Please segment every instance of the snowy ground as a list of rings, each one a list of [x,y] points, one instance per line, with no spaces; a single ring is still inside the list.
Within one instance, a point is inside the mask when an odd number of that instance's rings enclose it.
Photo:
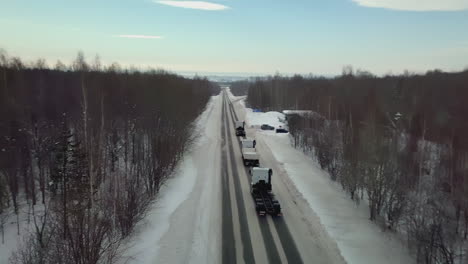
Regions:
[[[376,263],[414,263],[403,242],[397,239],[393,234],[382,232],[378,226],[368,220],[368,210],[365,204],[357,205],[348,198],[338,185],[330,180],[327,172],[320,169],[318,164],[309,157],[292,147],[289,134],[277,134],[272,131],[263,131],[256,129],[252,129],[256,134],[259,149],[261,154],[272,153],[277,164],[280,175],[287,178],[281,180],[286,185],[291,181],[301,197],[306,200],[310,208],[313,212],[311,218],[315,218],[318,223],[312,223],[314,231],[322,228],[326,234],[321,234],[323,243],[327,243],[333,246],[326,238],[331,238],[336,244],[345,261],[349,263],[371,264]],[[250,109],[245,107],[244,102],[231,95],[230,96],[240,117],[244,117],[248,127],[256,127],[260,124],[268,124],[276,127],[280,125],[285,116],[281,113],[276,112],[260,113],[255,113]]]
[[[0,233],[0,264],[7,263],[12,253],[18,249],[24,241],[23,240],[28,237],[30,230],[33,230],[34,226],[33,221],[32,207],[26,203],[25,197],[20,196],[18,199],[19,208],[18,211],[19,212],[18,216],[13,212],[13,208],[9,208],[8,215],[3,216],[7,218],[4,221],[4,243],[2,243],[1,230]],[[39,203],[35,206],[34,206],[36,214],[39,216],[43,209],[43,205]],[[18,231],[18,225],[19,227],[19,234]]]
[[[220,139],[221,101],[219,95],[212,98],[204,112],[197,121],[197,126],[200,136],[190,152],[185,155],[183,160],[177,169],[174,176],[166,182],[153,206],[144,220],[137,226],[136,233],[129,244],[130,248],[126,252],[126,257],[130,259],[129,263],[147,264],[152,263],[219,263],[221,258],[221,251],[220,246],[221,232],[219,220],[221,211],[220,192],[220,179],[219,175],[220,169]]]
[[[251,108],[246,108],[246,118],[248,127],[252,127],[257,128],[264,124],[267,124],[276,128],[285,126],[284,121],[284,114],[278,113],[280,112],[275,112],[273,111],[264,113],[258,112],[253,112]]]

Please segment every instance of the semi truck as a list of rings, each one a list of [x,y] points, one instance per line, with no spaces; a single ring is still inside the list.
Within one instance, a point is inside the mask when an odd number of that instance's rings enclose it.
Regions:
[[[243,121],[236,121],[235,124],[235,128],[236,136],[237,136],[245,137],[246,135],[245,130],[244,126],[245,128],[245,122]]]
[[[242,155],[242,159],[245,166],[253,166],[251,167],[259,166],[259,155],[257,154],[255,146],[256,146],[256,141],[252,139],[247,139],[247,138],[241,140],[241,144],[242,150],[241,148]]]
[[[279,203],[275,198],[272,192],[272,187],[271,180],[273,173],[272,169],[268,168],[254,167],[249,170],[251,178],[251,193],[253,197],[255,204],[256,212],[261,216],[268,214],[275,216],[281,216],[281,207]]]

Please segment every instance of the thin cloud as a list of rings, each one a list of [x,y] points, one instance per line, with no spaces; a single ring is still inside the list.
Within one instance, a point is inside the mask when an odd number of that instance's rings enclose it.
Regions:
[[[211,11],[216,11],[228,9],[229,7],[224,5],[210,2],[200,1],[179,1],[169,0],[165,0],[163,1],[153,1],[156,3],[176,7],[192,9],[206,10]]]
[[[468,0],[351,0],[361,6],[375,8],[383,8],[396,10],[413,11],[457,11],[464,10],[468,9]]]
[[[148,35],[118,35],[115,37],[124,38],[129,38],[146,39],[160,39],[164,38],[162,36]]]

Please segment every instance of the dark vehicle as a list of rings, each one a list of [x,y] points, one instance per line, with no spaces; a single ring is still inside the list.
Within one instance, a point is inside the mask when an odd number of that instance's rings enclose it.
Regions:
[[[280,127],[276,129],[276,133],[289,133],[287,132],[289,131],[284,128],[280,126]]]
[[[275,128],[274,127],[267,124],[263,124],[262,126],[261,124],[261,129],[264,130],[274,130]]]
[[[246,135],[244,127],[245,126],[245,122],[243,121],[236,121],[235,124],[235,128],[236,136],[238,136],[245,137]]]
[[[254,199],[256,211],[261,216],[268,214],[275,216],[281,216],[281,207],[279,203],[275,198],[272,192],[272,188],[271,179],[273,173],[271,169],[265,168],[254,167],[249,171],[251,175],[252,179],[251,186],[251,192]]]

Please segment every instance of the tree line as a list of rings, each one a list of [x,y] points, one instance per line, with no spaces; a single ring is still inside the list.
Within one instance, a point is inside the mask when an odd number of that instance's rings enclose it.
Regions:
[[[113,263],[118,259],[122,240],[130,235],[135,225],[143,216],[149,204],[156,196],[160,187],[169,176],[194,138],[194,121],[204,109],[211,96],[219,92],[219,87],[203,78],[188,79],[162,70],[148,70],[124,69],[116,63],[106,67],[101,64],[98,57],[89,64],[81,51],[71,66],[67,66],[59,61],[53,68],[49,68],[43,59],[27,64],[1,50],[0,55],[0,214],[2,237],[5,221],[16,215],[17,231],[20,236],[19,209],[27,210],[30,236],[10,259],[12,263]]]
[[[286,109],[311,110],[310,114],[288,115],[287,119],[294,146],[315,157],[322,168],[328,171],[332,180],[339,182],[350,198],[358,203],[365,201],[369,208],[369,219],[384,224],[386,228],[406,235],[409,247],[415,255],[418,263],[465,263],[468,259],[468,138],[468,71],[447,73],[436,70],[419,75],[406,73],[402,75],[378,77],[363,71],[354,72],[352,67],[346,67],[341,76],[331,78],[294,76],[290,77],[275,76],[251,82],[248,91],[248,103],[251,107],[269,111],[280,111]]]
[[[248,80],[239,80],[241,81],[236,81],[229,84],[231,93],[236,96],[242,96],[247,95],[249,88],[250,85],[250,81]]]

